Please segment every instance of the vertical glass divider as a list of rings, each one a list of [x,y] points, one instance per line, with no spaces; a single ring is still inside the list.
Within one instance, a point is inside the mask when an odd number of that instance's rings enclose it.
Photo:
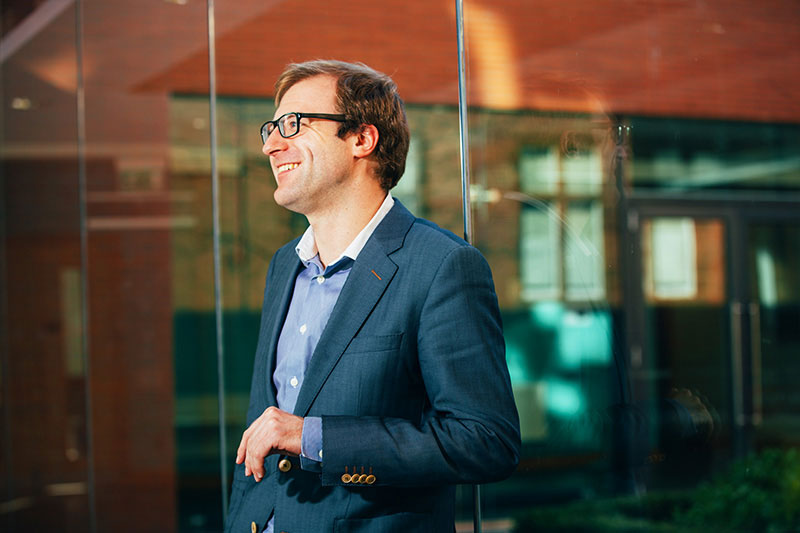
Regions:
[[[9,330],[10,300],[8,293],[9,280],[8,275],[7,227],[6,178],[5,154],[6,130],[5,121],[0,121],[0,275],[0,286],[2,290],[0,301],[0,399],[2,414],[2,429],[4,437],[0,443],[3,455],[1,460],[6,467],[3,482],[3,497],[7,500],[11,500],[15,493],[15,484],[12,443],[11,419],[9,382],[10,354]],[[4,61],[0,61],[0,102],[5,102],[4,84],[2,82],[5,71]]]
[[[89,284],[87,185],[85,102],[85,81],[83,75],[83,0],[77,0],[75,4],[76,82],[76,113],[79,209],[81,278],[81,312],[82,360],[83,364],[87,447],[87,489],[89,520],[89,532],[97,532],[96,483],[93,436],[90,351],[89,304]]]
[[[464,231],[464,238],[472,244],[473,236],[470,197],[470,173],[468,143],[468,119],[466,85],[466,68],[464,36],[463,0],[456,0],[457,45],[458,61],[458,87],[459,133],[461,178],[462,184],[462,200]]]
[[[222,498],[222,508],[223,524],[227,518],[228,501],[227,484],[228,475],[227,468],[227,440],[225,422],[224,345],[223,341],[222,276],[221,253],[220,248],[219,177],[217,159],[216,81],[215,60],[215,23],[214,0],[207,0],[208,59],[209,63],[209,91],[210,155],[212,190],[213,245],[214,267],[214,285],[218,387],[219,434],[220,444],[220,478]]]
[[[456,0],[457,51],[458,59],[458,94],[459,128],[460,162],[462,190],[462,203],[464,230],[464,239],[472,245],[474,236],[472,223],[470,193],[470,172],[468,147],[468,116],[466,86],[466,68],[464,34],[463,0]],[[473,487],[473,533],[481,533],[482,529],[480,485],[476,483]]]

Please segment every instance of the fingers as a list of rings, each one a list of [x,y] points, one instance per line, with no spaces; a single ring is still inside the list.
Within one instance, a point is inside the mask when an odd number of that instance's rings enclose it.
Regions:
[[[263,477],[264,473],[263,468],[263,461],[266,454],[259,449],[259,436],[255,430],[255,424],[244,433],[237,452],[237,464],[244,462],[245,468],[245,476],[253,475],[256,481],[260,481]]]
[[[247,452],[247,463],[255,481],[259,483],[264,476],[264,459],[267,454],[263,449],[260,449],[256,446],[251,449],[249,448]]]
[[[246,448],[248,437],[248,431],[244,431],[243,435],[237,450],[236,459],[236,464],[240,464],[244,461]]]
[[[240,464],[245,463],[245,476],[248,477],[250,476],[252,472],[249,464],[246,460],[247,458],[247,454],[246,450],[249,440],[249,429],[244,432],[237,451],[235,463]]]
[[[252,476],[257,483],[262,480],[265,474],[264,467],[264,458],[271,452],[274,438],[269,429],[269,421],[271,417],[270,412],[277,410],[273,407],[269,407],[259,418],[257,418],[243,434],[242,439],[237,450],[236,463],[239,464],[244,463],[245,469],[245,476]]]
[[[245,476],[253,475],[256,482],[262,480],[265,474],[264,460],[267,455],[275,453],[282,453],[296,456],[300,454],[303,422],[302,418],[280,410],[274,407],[269,407],[251,425],[244,433],[237,450],[236,459],[237,464],[245,463]]]

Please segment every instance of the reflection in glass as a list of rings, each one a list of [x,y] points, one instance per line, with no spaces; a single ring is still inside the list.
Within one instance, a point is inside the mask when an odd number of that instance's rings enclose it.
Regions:
[[[734,437],[741,431],[732,413],[739,411],[730,379],[740,371],[734,367],[741,364],[730,353],[732,316],[727,303],[726,232],[723,220],[683,217],[659,217],[642,221],[642,248],[644,319],[644,372],[633,381],[634,390],[656,416],[651,418],[652,446],[662,455],[651,469],[649,483],[652,489],[677,488],[690,489],[727,463],[735,453]],[[678,422],[683,415],[693,422],[688,431]]]
[[[693,299],[697,293],[697,247],[694,220],[687,218],[679,219],[658,219],[645,224],[646,241],[644,247],[647,259],[645,263],[645,282],[646,292],[649,300],[681,299]]]
[[[800,157],[797,152],[800,141],[800,127],[796,124],[772,124],[729,122],[712,120],[660,119],[634,117],[631,122],[635,132],[633,139],[633,151],[636,155],[633,176],[633,186],[684,191],[721,190],[788,191],[800,189]]]
[[[569,228],[566,250],[565,267],[566,274],[565,287],[565,299],[573,301],[589,300],[600,301],[606,299],[605,248],[603,225],[603,204],[599,201],[572,201],[567,205],[566,217]]]
[[[558,297],[561,292],[561,266],[558,260],[560,256],[559,222],[557,217],[552,216],[548,204],[542,203],[543,210],[533,209],[523,209],[520,215],[520,229],[521,261],[527,268],[521,270],[522,298],[529,301],[544,300]]]
[[[520,159],[520,185],[523,191],[531,193],[546,193],[553,194],[557,192],[559,183],[559,162],[558,153],[554,147],[525,147]]]
[[[800,397],[797,393],[795,376],[800,372],[800,267],[800,225],[796,220],[782,223],[770,222],[755,223],[750,228],[749,248],[750,252],[750,276],[753,289],[753,300],[750,307],[753,377],[753,422],[756,426],[757,441],[763,446],[799,446],[800,442],[797,437],[800,426]]]
[[[577,149],[568,147],[567,156],[562,160],[562,165],[565,182],[565,188],[568,193],[577,194],[597,195],[601,192],[603,181],[603,170],[602,155],[598,149]]]
[[[0,335],[2,428],[0,432],[0,474],[4,489],[0,498],[0,531],[87,531],[90,527],[91,492],[87,400],[89,384],[84,368],[83,301],[81,235],[85,221],[81,214],[76,101],[77,60],[75,7],[65,2],[44,14],[35,3],[2,3],[3,30],[0,66],[0,122],[0,300]]]
[[[759,405],[749,368],[758,361],[751,340],[765,348],[755,324],[742,279],[742,219],[755,202],[779,198],[788,213],[798,203],[800,118],[780,87],[796,86],[779,64],[792,47],[770,48],[768,33],[796,42],[796,31],[786,29],[784,17],[797,18],[789,2],[779,2],[771,13],[722,2],[705,3],[703,10],[652,11],[652,5],[624,3],[539,4],[535,7],[469,0],[464,5],[470,79],[470,154],[476,242],[492,266],[504,320],[508,363],[521,416],[525,446],[519,470],[512,479],[484,490],[487,516],[515,518],[519,531],[686,528],[708,519],[730,530],[731,524],[707,511],[711,501],[725,501],[721,492],[701,492],[699,485],[737,465],[737,457],[755,448],[749,440],[749,409]],[[766,303],[780,308],[782,257],[759,236],[749,259],[764,321]],[[776,422],[761,442],[791,445],[792,423]],[[759,24],[745,27],[734,23],[746,16]],[[712,489],[725,492],[730,476]],[[780,231],[773,226],[763,232],[775,237]]]
[[[778,506],[783,518],[765,516],[765,507],[727,498],[736,490],[779,485],[798,463],[788,453],[763,450],[800,446],[796,387],[798,340],[800,129],[796,103],[797,7],[792,0],[769,4],[707,0],[700,9],[632,2],[518,3],[465,0],[475,241],[491,264],[504,321],[508,359],[526,447],[516,476],[483,491],[486,516],[509,528],[645,529],[655,524],[725,530],[798,529],[797,510]],[[90,523],[89,492],[97,489],[99,530],[217,531],[221,522],[210,218],[207,21],[204,2],[84,2],[3,2],[2,164],[3,422],[0,474],[9,490],[0,501],[0,529],[86,531]],[[306,221],[274,206],[272,174],[253,130],[273,116],[271,96],[273,79],[288,61],[332,57],[361,60],[394,76],[408,105],[413,141],[406,174],[394,192],[412,211],[454,231],[461,231],[454,12],[450,4],[354,2],[345,10],[321,1],[268,3],[216,3],[219,137],[217,156],[221,177],[228,451],[234,450],[243,421],[266,264],[277,247],[304,230]],[[79,206],[76,99],[77,60],[74,6],[84,7],[88,204]],[[80,270],[80,207],[88,209],[89,270]],[[98,484],[87,485],[89,439],[98,451]],[[264,51],[265,27],[273,28],[273,42],[293,42],[291,53]],[[470,522],[470,490],[459,488],[460,518]],[[78,317],[84,288],[90,293],[88,325]],[[91,381],[82,373],[81,350],[91,350]],[[98,399],[90,420],[85,413],[87,390]],[[752,521],[731,522],[741,508],[751,509]],[[7,39],[30,23],[26,39]],[[660,214],[636,218],[642,205]],[[781,496],[768,491],[764,501],[782,502]],[[717,472],[719,481],[697,488]],[[745,462],[736,454],[759,453]],[[371,32],[341,32],[358,26]]]

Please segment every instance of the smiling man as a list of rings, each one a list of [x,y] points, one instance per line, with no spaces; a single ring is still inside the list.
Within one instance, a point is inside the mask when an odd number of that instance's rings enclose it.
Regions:
[[[520,444],[519,425],[506,366],[499,314],[490,269],[478,251],[451,233],[413,215],[388,193],[403,174],[410,136],[403,105],[392,79],[363,65],[332,61],[314,61],[290,65],[276,82],[276,116],[261,127],[264,154],[268,156],[278,185],[273,197],[279,205],[306,216],[310,226],[302,236],[279,249],[269,264],[247,421],[238,451],[226,531],[312,533],[332,531],[385,532],[454,531],[454,484],[488,482],[508,477],[517,465]]]

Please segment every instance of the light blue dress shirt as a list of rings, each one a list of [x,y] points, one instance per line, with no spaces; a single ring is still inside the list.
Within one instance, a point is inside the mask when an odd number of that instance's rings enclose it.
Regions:
[[[297,276],[289,309],[277,344],[276,365],[272,378],[277,394],[278,409],[292,413],[305,377],[306,369],[352,267],[359,253],[377,226],[394,205],[392,196],[388,193],[377,212],[336,261],[324,269],[320,260],[312,228],[308,228],[299,242],[296,251],[305,268]],[[301,468],[308,470],[319,470],[319,464],[323,459],[321,417],[305,417],[301,445]],[[265,532],[273,533],[273,518],[269,519]]]
[[[273,375],[273,380],[277,393],[277,404],[280,409],[287,412],[293,411],[305,376],[305,372],[314,350],[352,267],[353,259],[345,256],[329,267],[323,268],[318,255],[308,260],[303,260],[305,267],[297,276],[289,309],[277,344],[276,365]],[[304,421],[302,440],[302,456],[317,461],[321,461],[321,430],[315,431],[314,425],[321,425],[321,419],[308,417]]]

